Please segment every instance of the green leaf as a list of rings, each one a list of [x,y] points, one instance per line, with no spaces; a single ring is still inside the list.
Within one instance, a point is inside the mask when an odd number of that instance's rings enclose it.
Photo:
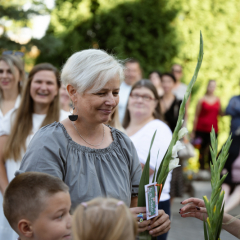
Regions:
[[[146,205],[145,196],[145,190],[144,186],[148,184],[149,184],[149,166],[151,154],[151,150],[155,137],[157,130],[156,130],[152,138],[149,150],[148,155],[145,166],[144,167],[141,178],[139,186],[138,199],[138,206],[143,207],[147,206]]]
[[[208,227],[208,236],[210,240],[218,240],[220,236],[224,211],[223,198],[224,200],[224,193],[221,194],[221,186],[225,179],[227,175],[226,173],[221,179],[220,175],[226,160],[226,156],[228,155],[228,151],[231,143],[231,135],[227,141],[222,148],[221,152],[218,157],[216,162],[218,142],[217,142],[215,133],[213,127],[210,134],[211,142],[211,147],[210,149],[212,158],[211,171],[211,182],[212,190],[211,197],[208,203],[204,197],[204,200],[207,211],[210,223],[211,223],[211,228],[206,225],[204,221],[204,228],[205,240],[206,238],[206,232]]]
[[[140,233],[139,234],[138,236],[139,240],[152,240],[155,238],[152,239],[152,237],[149,233],[149,231],[145,231]]]
[[[152,181],[153,184],[155,182],[155,178],[157,166],[157,161],[156,162],[153,178]],[[158,160],[159,153],[160,149],[159,148],[157,156],[157,160]]]
[[[216,240],[218,240],[220,237],[222,226],[223,217],[224,213],[224,205],[223,205],[219,219],[219,220],[216,227],[217,227],[217,231]]]
[[[204,218],[203,222],[204,230],[204,239],[207,240],[208,240],[208,236],[207,225],[206,227],[207,224]]]
[[[184,117],[185,111],[185,107],[188,99],[191,93],[193,86],[196,81],[198,74],[199,71],[201,67],[203,56],[203,40],[201,30],[200,33],[200,45],[199,50],[198,61],[195,69],[194,74],[188,86],[182,102],[180,107],[178,119],[169,147],[162,161],[157,173],[157,180],[158,184],[162,184],[164,188],[164,184],[163,184],[164,180],[166,173],[168,173],[168,169],[169,163],[171,159],[172,151],[173,146],[175,145],[178,139],[178,133],[182,126],[182,121]],[[159,191],[159,186],[158,189]]]

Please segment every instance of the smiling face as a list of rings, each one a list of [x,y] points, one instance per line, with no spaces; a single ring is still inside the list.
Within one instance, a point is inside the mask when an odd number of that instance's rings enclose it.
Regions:
[[[0,61],[0,89],[5,90],[18,89],[18,84],[20,79],[20,75],[19,71],[16,66],[14,66],[15,74],[15,78],[8,64],[4,61]]]
[[[119,102],[119,95],[120,81],[118,78],[114,78],[109,80],[105,86],[99,91],[95,93],[90,93],[87,91],[82,94],[77,93],[76,90],[69,85],[67,88],[71,98],[75,105],[76,111],[78,111],[79,119],[86,121],[90,123],[104,123],[109,121],[112,113],[113,113]]]
[[[167,75],[163,75],[161,79],[162,81],[162,88],[163,88],[165,93],[173,92],[172,91],[173,87],[174,89],[175,84],[174,80],[169,76]]]
[[[156,107],[157,103],[157,102],[152,91],[145,87],[140,87],[142,88],[135,88],[132,92],[129,98],[128,106],[129,114],[130,112],[130,117],[131,119],[135,118],[144,117],[144,119],[149,119],[153,117],[153,113]]]
[[[57,96],[58,92],[57,80],[55,75],[54,72],[47,70],[41,70],[36,73],[33,77],[30,88],[30,94],[34,102],[34,105],[38,104],[41,105],[50,105],[50,104],[54,99]]]
[[[58,192],[51,196],[46,198],[43,203],[45,206],[44,210],[40,213],[37,219],[33,222],[32,227],[33,235],[33,239],[38,240],[68,240],[72,239],[71,234],[71,216],[69,212],[71,206],[71,202],[69,193],[63,192]]]

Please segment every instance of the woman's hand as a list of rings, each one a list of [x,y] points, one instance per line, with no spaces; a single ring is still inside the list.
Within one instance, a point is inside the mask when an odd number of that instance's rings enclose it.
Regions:
[[[130,210],[134,216],[135,216],[138,222],[138,232],[143,232],[147,230],[148,230],[148,226],[150,225],[151,221],[152,220],[146,220],[146,207],[133,207],[135,208],[130,208]],[[143,221],[141,222],[139,222],[140,218],[138,217],[137,217],[141,212],[143,215]]]
[[[206,220],[207,216],[207,210],[206,210],[204,201],[200,199],[196,198],[190,198],[181,202],[181,204],[185,205],[184,207],[181,208],[179,212],[183,218],[190,217],[194,217],[203,221],[203,219]],[[188,204],[186,205],[184,204]]]
[[[161,235],[169,231],[170,229],[171,222],[169,218],[169,215],[164,212],[164,210],[158,210],[158,216],[152,219],[151,220],[150,226],[148,226],[149,233],[154,237]]]
[[[146,220],[146,207],[137,207],[135,208],[130,208],[130,210],[135,217],[137,218],[138,224],[138,232],[140,232],[149,231],[150,235],[151,235],[154,237],[161,235],[169,231],[170,229],[170,225],[171,223],[169,219],[169,215],[168,215],[162,210],[158,210],[158,216],[152,219],[148,220]],[[141,222],[139,222],[140,218],[136,216],[140,213],[144,214],[143,215],[143,221]]]

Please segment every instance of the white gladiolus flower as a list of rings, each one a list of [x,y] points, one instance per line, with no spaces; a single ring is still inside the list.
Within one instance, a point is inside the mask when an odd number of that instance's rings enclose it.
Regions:
[[[179,158],[175,158],[175,159],[170,160],[169,167],[169,171],[173,170],[173,169],[182,166],[177,164],[179,164]]]
[[[185,148],[185,146],[179,141],[178,140],[174,146],[173,145],[172,152],[172,158],[176,158],[178,156],[177,153],[179,151]]]
[[[187,128],[185,127],[183,127],[183,129],[182,127],[178,133],[178,140],[184,137],[188,132]]]

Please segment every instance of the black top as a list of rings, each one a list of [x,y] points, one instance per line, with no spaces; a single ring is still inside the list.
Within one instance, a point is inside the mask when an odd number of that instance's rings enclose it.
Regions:
[[[239,154],[240,144],[240,135],[233,135],[232,140],[232,142],[229,149],[228,154],[229,154],[224,167],[227,170],[228,174],[224,181],[225,183],[230,184],[235,183],[236,185],[236,182],[233,182],[232,179],[232,165],[235,161],[237,158]],[[239,184],[238,182],[237,184]]]
[[[182,100],[180,100],[175,97],[175,98],[170,107],[165,113],[164,116],[164,118],[166,122],[170,128],[172,132],[173,132],[176,126],[178,118],[180,106],[182,102]]]

